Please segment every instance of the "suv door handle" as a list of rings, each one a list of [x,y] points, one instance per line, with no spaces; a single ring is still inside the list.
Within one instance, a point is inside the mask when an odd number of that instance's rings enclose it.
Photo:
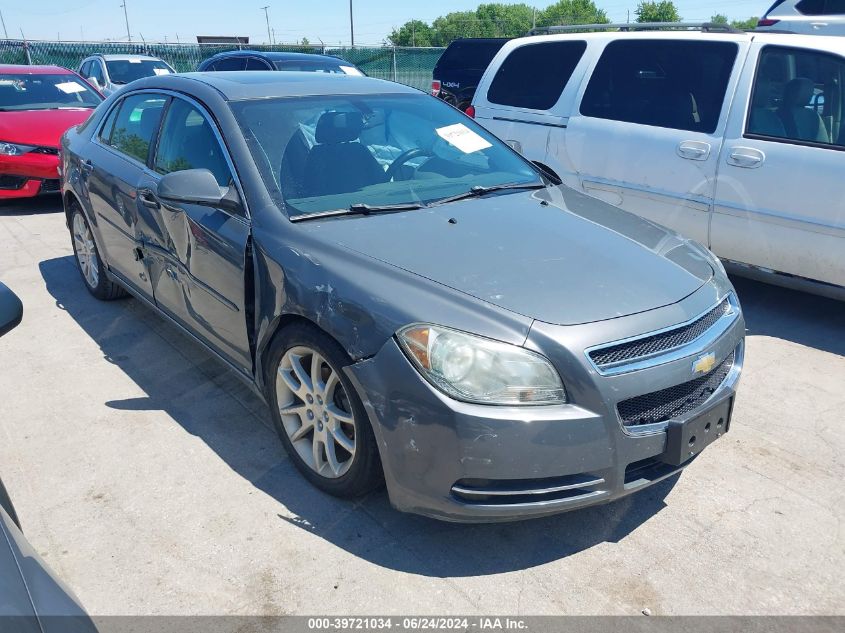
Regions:
[[[824,22],[811,22],[811,26],[815,29],[823,28],[828,26],[828,23]]]
[[[758,168],[765,162],[765,153],[755,148],[743,147],[734,147],[730,149],[730,153],[727,160],[728,164],[743,168]]]
[[[152,190],[148,189],[139,189],[137,193],[138,193],[138,197],[142,204],[150,208],[159,209],[161,205]]]
[[[711,150],[711,146],[709,143],[697,141],[684,141],[679,144],[677,148],[677,152],[680,157],[691,160],[701,161],[705,161],[709,158]]]
[[[89,173],[93,171],[94,167],[93,163],[89,158],[80,162],[80,168],[83,173]]]

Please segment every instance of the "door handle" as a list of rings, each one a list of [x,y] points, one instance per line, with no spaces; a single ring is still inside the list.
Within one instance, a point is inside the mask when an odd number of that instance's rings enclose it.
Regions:
[[[80,170],[82,175],[86,176],[91,173],[94,169],[94,165],[90,159],[87,159],[80,162]]]
[[[150,208],[159,209],[161,205],[152,190],[148,189],[139,189],[137,193],[139,199],[143,205]]]
[[[728,164],[739,167],[752,169],[761,167],[765,160],[765,153],[755,148],[743,147],[735,147],[731,149],[727,160]]]
[[[824,22],[812,22],[811,25],[814,29],[818,29],[823,28],[828,26],[828,23]]]
[[[709,158],[711,151],[711,146],[709,143],[697,141],[684,141],[679,144],[677,148],[677,152],[680,157],[691,160],[701,161],[705,161]]]

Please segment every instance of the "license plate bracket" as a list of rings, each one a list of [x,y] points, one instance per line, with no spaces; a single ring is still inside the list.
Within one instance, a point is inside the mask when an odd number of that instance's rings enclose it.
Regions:
[[[665,451],[657,457],[659,461],[676,466],[682,465],[697,455],[705,448],[729,431],[734,399],[732,397],[716,404],[691,419],[684,421],[669,421],[667,429],[667,439]]]

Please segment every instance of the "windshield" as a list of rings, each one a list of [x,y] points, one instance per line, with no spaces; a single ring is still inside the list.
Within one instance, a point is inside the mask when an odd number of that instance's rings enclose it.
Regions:
[[[0,79],[0,110],[8,111],[15,110],[39,110],[65,108],[95,108],[102,100],[101,96],[76,76],[68,74],[1,74]]]
[[[281,60],[273,63],[279,71],[288,71],[319,72],[334,74],[344,74],[358,76],[363,76],[362,72],[354,66],[345,64],[340,59],[336,62],[328,61],[317,61]]]
[[[114,60],[106,62],[109,77],[112,83],[117,84],[125,84],[143,78],[152,76],[172,73],[172,69],[164,62],[159,60],[139,60],[132,59],[128,60]]]
[[[421,95],[373,95],[288,98],[234,102],[232,106],[271,193],[279,192],[291,217],[348,208],[354,205],[384,206],[388,205],[427,204],[469,192],[475,187],[494,187],[502,185],[542,184],[533,167],[495,137],[457,110],[432,97]]]

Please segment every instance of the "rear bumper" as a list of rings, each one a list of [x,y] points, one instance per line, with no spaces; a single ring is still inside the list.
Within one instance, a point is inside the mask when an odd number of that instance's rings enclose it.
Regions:
[[[44,193],[57,193],[59,190],[58,155],[29,153],[22,156],[6,156],[0,157],[0,199],[12,199],[32,197]]]
[[[573,404],[543,407],[503,407],[478,405],[454,401],[433,388],[408,361],[396,342],[390,339],[375,357],[351,366],[347,371],[366,406],[377,438],[390,500],[397,509],[451,521],[472,522],[506,521],[542,516],[608,502],[648,487],[680,471],[685,466],[671,466],[655,459],[667,450],[666,426],[638,431],[622,426],[616,407],[626,376],[600,377],[584,363],[583,370],[561,371]],[[705,409],[734,398],[741,371],[744,351],[744,323],[741,314],[711,349],[722,358],[736,354],[732,371],[703,406],[676,419],[691,419]],[[690,374],[689,357],[641,373],[654,374],[633,388],[647,392]],[[564,364],[556,359],[540,336],[540,346],[560,369]]]

